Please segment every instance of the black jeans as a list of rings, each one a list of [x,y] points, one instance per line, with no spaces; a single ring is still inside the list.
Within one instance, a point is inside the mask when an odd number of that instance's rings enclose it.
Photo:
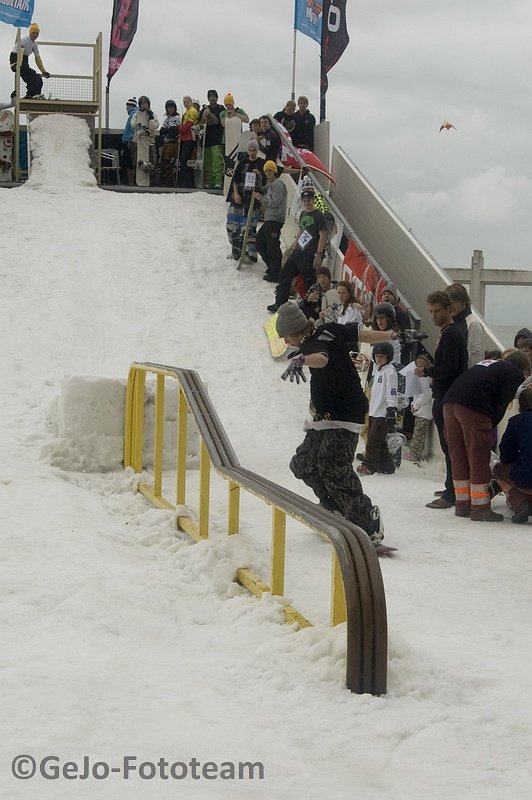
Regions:
[[[303,277],[305,284],[305,290],[306,292],[315,281],[315,271],[313,265],[314,252],[308,254],[305,250],[296,249],[289,257],[280,272],[278,285],[276,289],[276,304],[280,306],[288,301],[290,292],[290,287],[293,280],[299,275]]]
[[[187,164],[188,160],[191,160],[194,147],[194,141],[182,141],[180,148],[178,182],[178,186],[182,188],[194,188],[194,170]]]
[[[27,88],[27,96],[32,97],[42,93],[43,79],[36,71],[29,67],[28,57],[23,55],[20,71],[20,76],[25,83]],[[10,55],[11,71],[16,72],[17,53],[11,53]]]
[[[283,224],[279,221],[268,220],[264,222],[262,226],[257,233],[256,244],[257,251],[266,265],[269,275],[273,278],[278,279],[280,274],[282,255],[280,244],[280,234]]]
[[[433,404],[433,417],[437,430],[441,449],[444,454],[446,467],[445,492],[446,499],[453,502],[455,501],[455,494],[452,476],[451,460],[444,432],[444,428],[443,407],[441,401],[434,399]]]

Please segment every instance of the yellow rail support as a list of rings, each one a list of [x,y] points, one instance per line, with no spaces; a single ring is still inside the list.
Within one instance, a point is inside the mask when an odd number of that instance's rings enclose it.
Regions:
[[[242,488],[272,507],[271,575],[269,584],[248,568],[237,570],[236,580],[258,598],[267,593],[283,598],[285,591],[286,523],[287,515],[319,534],[332,545],[330,621],[333,626],[347,621],[347,659],[346,682],[349,689],[361,693],[383,694],[386,690],[387,644],[386,609],[383,584],[377,557],[367,535],[357,526],[329,513],[307,500],[241,467],[200,379],[196,372],[150,363],[132,363],[128,377],[125,418],[124,467],[132,467],[136,473],[142,473],[146,374],[156,375],[155,425],[153,483],[139,481],[137,489],[159,508],[173,510],[186,504],[187,432],[188,412],[193,415],[200,435],[199,494],[198,522],[178,512],[176,525],[198,542],[209,536],[210,477],[212,465],[228,486],[227,535],[239,533],[240,495]],[[163,496],[165,378],[173,378],[178,386],[176,481],[175,503]],[[289,604],[282,604],[286,621],[300,628],[311,626],[311,622]]]

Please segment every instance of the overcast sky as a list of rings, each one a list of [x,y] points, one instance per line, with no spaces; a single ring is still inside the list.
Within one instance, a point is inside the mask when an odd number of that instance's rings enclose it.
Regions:
[[[483,249],[486,267],[531,267],[532,173],[531,47],[532,5],[528,0],[442,0],[347,0],[350,45],[330,74],[327,108],[334,143],[341,146],[379,192],[443,266],[468,266],[473,249]],[[269,0],[264,4],[242,0],[141,0],[138,32],[122,66],[111,82],[111,127],[124,126],[124,102],[132,94],[149,94],[153,109],[162,116],[166,99],[191,94],[203,102],[208,88],[216,88],[222,98],[229,89],[251,117],[281,109],[290,95],[293,39],[293,0]],[[35,19],[41,26],[41,41],[93,41],[102,30],[106,73],[112,0],[92,0],[87,6],[61,0],[35,0]],[[298,33],[296,93],[309,95],[311,110],[319,116],[319,46]],[[68,59],[71,50],[42,48],[43,61],[50,72],[71,72]],[[6,59],[15,37],[15,28],[0,23],[0,36]],[[0,82],[3,97],[7,97],[13,84],[7,65]],[[454,123],[456,130],[438,132],[444,119]],[[532,290],[521,295],[532,305]]]

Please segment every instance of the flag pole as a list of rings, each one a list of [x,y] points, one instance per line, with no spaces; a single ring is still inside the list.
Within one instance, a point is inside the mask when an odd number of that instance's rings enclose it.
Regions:
[[[293,100],[295,100],[295,88],[296,66],[296,60],[297,28],[297,0],[294,0],[294,24],[293,47],[293,56],[292,75],[291,98]]]

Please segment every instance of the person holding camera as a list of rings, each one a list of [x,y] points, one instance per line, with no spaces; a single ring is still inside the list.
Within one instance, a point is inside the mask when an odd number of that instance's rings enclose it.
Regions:
[[[337,286],[337,282],[332,280],[331,273],[328,267],[320,266],[316,272],[316,283],[311,285],[305,297],[298,302],[299,306],[308,319],[319,320],[328,308],[334,307],[338,303]]]

